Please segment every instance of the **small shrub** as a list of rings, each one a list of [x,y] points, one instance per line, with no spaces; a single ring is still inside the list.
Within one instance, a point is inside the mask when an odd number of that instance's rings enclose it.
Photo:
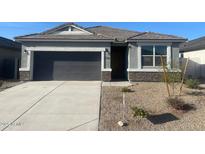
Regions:
[[[199,86],[200,82],[198,80],[194,79],[188,79],[185,81],[185,85],[186,84],[188,88],[195,89],[197,89]]]
[[[183,110],[183,105],[185,104],[183,100],[178,98],[179,97],[170,97],[166,99],[168,100],[167,101],[168,105],[169,105],[173,108],[177,110]]]
[[[168,100],[167,101],[168,105],[169,105],[173,108],[177,110],[186,111],[192,110],[196,109],[194,105],[192,104],[187,104],[181,99],[177,97],[170,97],[166,99]]]
[[[123,87],[121,90],[121,92],[132,92],[132,90],[127,87]]]
[[[138,117],[145,118],[149,116],[149,113],[143,109],[137,107],[133,107],[131,108],[133,112],[133,117]]]

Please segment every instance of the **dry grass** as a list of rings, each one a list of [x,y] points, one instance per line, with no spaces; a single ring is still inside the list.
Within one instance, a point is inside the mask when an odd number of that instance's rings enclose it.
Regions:
[[[205,130],[205,89],[195,90],[184,88],[181,98],[188,104],[193,104],[196,108],[196,110],[190,111],[185,113],[177,111],[167,105],[169,104],[166,103],[167,93],[166,88],[164,83],[152,82],[141,82],[131,88],[133,92],[129,93],[126,93],[126,107],[124,111],[125,113],[125,118],[128,122],[128,126],[124,127],[119,127],[117,124],[118,121],[122,119],[123,112],[121,87],[103,87],[102,92],[101,110],[99,130]],[[145,109],[147,111],[152,115],[157,115],[169,113],[179,119],[159,124],[154,124],[149,120],[145,118],[139,118],[137,119],[132,117],[132,111],[130,107],[134,107],[135,106]]]

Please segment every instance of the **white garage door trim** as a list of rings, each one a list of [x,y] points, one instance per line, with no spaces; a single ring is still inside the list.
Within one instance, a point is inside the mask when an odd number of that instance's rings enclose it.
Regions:
[[[49,51],[53,52],[51,51],[60,52],[76,52],[74,51],[79,52],[101,52],[107,50],[103,47],[49,47],[43,46],[41,47],[26,47],[25,50],[30,51]]]

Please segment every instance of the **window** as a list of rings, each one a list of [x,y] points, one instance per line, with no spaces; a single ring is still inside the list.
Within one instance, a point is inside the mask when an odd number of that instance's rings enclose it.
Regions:
[[[145,67],[156,67],[161,66],[161,58],[159,57],[163,56],[163,59],[166,64],[167,58],[167,46],[159,45],[147,45],[145,46],[141,46],[142,62],[142,66]]]
[[[153,50],[153,46],[143,46],[141,47],[142,57],[142,66],[153,66],[153,52],[154,54]]]
[[[162,55],[163,61],[166,65],[167,61],[167,46],[155,46],[155,66],[161,66],[161,58],[160,58]]]

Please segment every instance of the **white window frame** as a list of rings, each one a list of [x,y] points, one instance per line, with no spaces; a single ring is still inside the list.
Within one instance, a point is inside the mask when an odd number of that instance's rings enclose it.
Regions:
[[[105,56],[106,52],[107,52],[109,51],[105,50],[101,52],[101,71],[110,71],[111,73],[112,69],[110,68],[106,68],[105,64],[106,58],[106,54]]]
[[[148,66],[143,66],[142,61],[142,59],[141,62],[141,66],[144,68],[150,68],[155,67],[155,60],[154,62],[155,58],[154,59],[155,51],[155,46],[153,45],[142,45],[141,47],[141,60],[142,58],[143,57],[152,57],[153,63],[152,61],[152,65]],[[145,46],[152,46],[153,52],[153,54],[151,55],[142,55],[142,47]]]
[[[162,68],[159,66],[155,66],[155,57],[156,59],[155,50],[155,46],[167,46],[167,53],[166,55],[167,59],[166,57],[167,61],[167,67],[170,68],[171,68],[171,44],[163,43],[151,44],[141,43],[143,44],[139,44],[138,47],[138,69],[151,69]],[[153,65],[151,66],[143,66],[142,63],[142,46],[153,46]],[[146,56],[151,56],[152,55],[148,55]],[[147,55],[143,55],[145,56]]]

